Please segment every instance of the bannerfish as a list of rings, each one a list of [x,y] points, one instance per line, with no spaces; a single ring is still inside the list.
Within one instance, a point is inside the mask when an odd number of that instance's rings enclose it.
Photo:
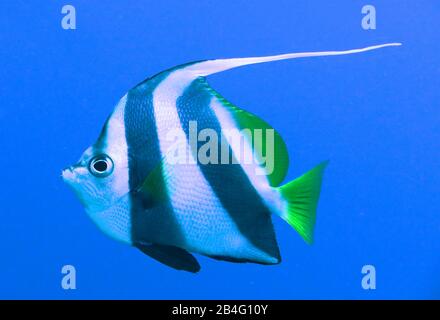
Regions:
[[[267,123],[255,115],[233,105],[207,84],[206,76],[241,66],[287,59],[352,54],[401,44],[389,43],[355,50],[296,53],[262,57],[221,59],[197,61],[171,68],[141,82],[126,93],[120,100],[106,122],[96,142],[84,152],[79,161],[61,172],[63,179],[75,192],[90,217],[103,232],[113,238],[137,248],[147,255],[172,268],[193,272],[200,271],[200,265],[191,252],[216,259],[233,262],[248,262],[271,265],[280,263],[281,258],[272,221],[272,215],[279,216],[292,226],[307,243],[312,244],[322,178],[327,162],[323,162],[298,178],[281,186],[288,169],[289,159],[286,145],[278,133]]]

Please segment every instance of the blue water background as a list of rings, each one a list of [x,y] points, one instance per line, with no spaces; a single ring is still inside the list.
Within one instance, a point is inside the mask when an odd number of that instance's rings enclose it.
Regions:
[[[294,1],[282,0],[260,1],[89,1],[83,0],[31,1],[5,0],[0,3],[0,218],[0,298],[140,298],[153,299],[176,298],[263,298],[267,299],[316,298],[388,299],[393,298],[440,298],[440,75],[439,51],[440,5],[439,1]],[[120,97],[136,83],[164,69],[193,60],[224,57],[241,57],[316,50],[338,50],[396,41],[404,42],[404,46],[357,55],[285,61],[231,70],[208,78],[212,86],[237,105],[258,115],[273,125],[287,142],[292,162],[286,182],[295,178],[323,160],[330,160],[319,205],[315,245],[309,246],[283,221],[274,217],[283,262],[276,266],[225,263],[198,256],[203,271],[196,275],[175,271],[157,263],[138,251],[108,238],[90,221],[77,199],[60,178],[61,169],[77,160],[84,149],[95,141],[106,118]],[[361,27],[361,6],[372,3],[377,8],[377,30],[364,31]],[[377,290],[366,291],[361,288],[361,267],[368,264],[375,265],[377,273]],[[77,11],[77,30],[66,31],[61,28],[61,6],[73,4]],[[73,264],[77,271],[77,290],[66,291],[61,288],[61,266]]]

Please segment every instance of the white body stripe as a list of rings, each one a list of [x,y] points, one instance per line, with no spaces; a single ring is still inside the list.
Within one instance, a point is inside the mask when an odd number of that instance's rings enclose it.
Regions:
[[[245,164],[242,160],[240,164],[253,186],[265,203],[272,211],[273,213],[280,214],[283,209],[283,203],[286,201],[282,199],[280,194],[275,189],[270,186],[267,176],[262,174],[256,174],[263,170],[258,164],[257,156],[253,151],[252,147],[247,139],[231,141],[230,136],[226,135],[227,141],[235,155],[243,153],[253,155],[252,163]],[[222,131],[230,130],[238,127],[237,123],[233,119],[228,111],[216,97],[213,97],[211,101],[210,105],[216,116],[220,124]],[[244,141],[244,145],[242,145],[241,141]]]
[[[104,152],[113,158],[115,166],[115,171],[114,178],[112,182],[112,191],[121,197],[129,192],[129,176],[128,149],[125,132],[125,124],[124,119],[125,111],[125,107],[127,100],[127,95],[125,95],[119,102],[110,118],[107,125],[106,140],[106,144]]]
[[[112,194],[112,198],[118,201],[102,211],[94,211],[88,212],[91,218],[103,232],[115,239],[127,243],[131,243],[131,204],[129,194],[129,176],[128,149],[125,132],[125,125],[124,121],[125,107],[127,100],[126,94],[119,102],[108,121],[104,139],[105,143],[102,152],[108,155],[113,159],[114,165],[114,171],[109,180],[109,190]]]

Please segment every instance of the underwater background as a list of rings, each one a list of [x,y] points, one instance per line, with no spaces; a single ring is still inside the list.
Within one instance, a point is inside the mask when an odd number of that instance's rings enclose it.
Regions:
[[[98,1],[76,0],[37,1],[3,0],[0,5],[0,170],[0,241],[1,245],[0,298],[109,299],[363,299],[440,298],[440,36],[440,3],[436,1],[293,1],[283,0],[261,1]],[[277,130],[287,143],[291,161],[286,181],[290,181],[324,160],[330,160],[323,182],[313,246],[308,246],[293,229],[277,217],[273,217],[283,261],[277,266],[220,262],[197,255],[203,270],[198,274],[179,272],[164,266],[134,249],[110,239],[97,229],[60,176],[62,168],[77,160],[86,147],[95,141],[107,116],[126,91],[142,80],[172,66],[200,59],[259,56],[293,52],[352,49],[388,42],[402,42],[404,46],[347,56],[299,59],[245,67],[208,77],[209,84],[234,104],[263,118]],[[367,4],[375,5],[377,15],[377,29],[365,30],[361,27],[362,7]],[[76,7],[76,30],[63,30],[61,9],[66,3]],[[63,265],[73,265],[76,270],[76,290],[64,290],[61,285]],[[361,284],[363,265],[373,265],[376,270],[376,290],[364,290]]]

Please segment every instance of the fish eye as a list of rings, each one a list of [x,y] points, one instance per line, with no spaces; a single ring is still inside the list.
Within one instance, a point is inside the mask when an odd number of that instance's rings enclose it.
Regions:
[[[98,155],[90,160],[89,165],[89,170],[94,176],[99,177],[106,177],[112,173],[114,165],[112,159],[106,155]]]

